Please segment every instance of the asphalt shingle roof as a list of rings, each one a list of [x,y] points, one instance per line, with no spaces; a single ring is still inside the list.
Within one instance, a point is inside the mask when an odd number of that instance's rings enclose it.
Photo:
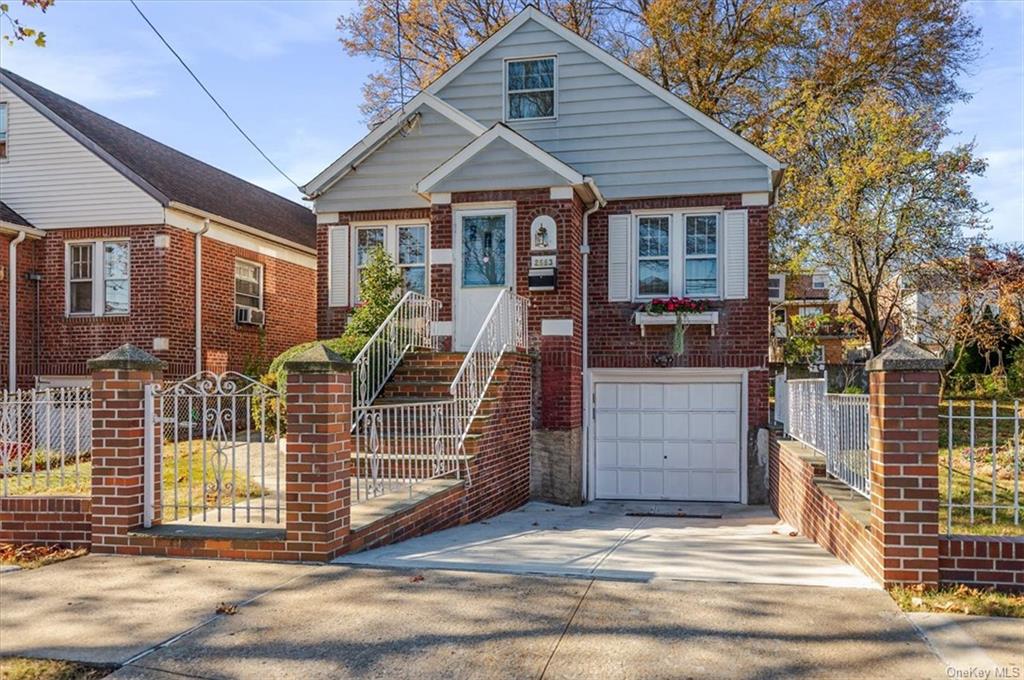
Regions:
[[[27,227],[32,227],[33,225],[0,200],[0,221]]]
[[[5,69],[0,69],[1,73],[47,109],[155,189],[169,201],[175,201],[246,225],[305,246],[315,248],[315,216],[309,208],[268,191],[154,140]]]

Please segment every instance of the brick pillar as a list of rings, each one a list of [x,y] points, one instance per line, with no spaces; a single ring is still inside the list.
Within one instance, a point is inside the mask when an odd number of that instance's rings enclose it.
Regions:
[[[289,550],[296,550],[298,560],[327,561],[337,555],[348,536],[350,525],[350,504],[351,408],[352,398],[351,363],[322,344],[318,344],[284,364],[288,374],[286,399],[287,409],[286,485],[286,528]]]
[[[922,583],[935,586],[938,582],[938,417],[939,372],[945,362],[914,344],[902,340],[868,362],[870,402],[871,532],[879,570],[877,576],[886,586],[904,583]]]
[[[92,375],[92,492],[91,512],[92,534],[92,551],[97,553],[132,552],[127,545],[127,533],[143,525],[144,497],[145,412],[144,398],[146,386],[161,381],[164,363],[146,352],[128,343],[102,356],[87,362]]]

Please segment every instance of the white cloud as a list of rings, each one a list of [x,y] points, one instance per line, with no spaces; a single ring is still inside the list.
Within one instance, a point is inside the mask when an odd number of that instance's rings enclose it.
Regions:
[[[96,103],[139,99],[152,97],[158,94],[157,79],[153,77],[153,64],[144,58],[134,58],[129,61],[123,54],[103,51],[73,51],[48,48],[25,50],[9,49],[4,60],[5,67],[66,97],[88,106]]]

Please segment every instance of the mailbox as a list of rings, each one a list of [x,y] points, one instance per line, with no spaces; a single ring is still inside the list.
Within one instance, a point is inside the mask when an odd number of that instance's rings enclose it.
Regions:
[[[528,273],[528,287],[530,291],[551,291],[556,289],[556,281],[557,277],[555,268],[531,268]]]

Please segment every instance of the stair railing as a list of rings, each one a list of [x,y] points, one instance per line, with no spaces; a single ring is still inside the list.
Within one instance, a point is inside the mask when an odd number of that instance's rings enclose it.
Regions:
[[[442,302],[409,290],[376,330],[363,348],[352,361],[353,367],[354,415],[361,413],[361,409],[372,403],[408,351],[413,348],[425,348],[437,351],[439,347],[438,339],[431,331],[438,318]]]
[[[493,304],[450,387],[449,391],[455,402],[454,412],[457,450],[461,450],[475,416],[478,411],[505,352],[520,349],[524,350],[528,347],[527,314],[529,300],[503,288]]]

